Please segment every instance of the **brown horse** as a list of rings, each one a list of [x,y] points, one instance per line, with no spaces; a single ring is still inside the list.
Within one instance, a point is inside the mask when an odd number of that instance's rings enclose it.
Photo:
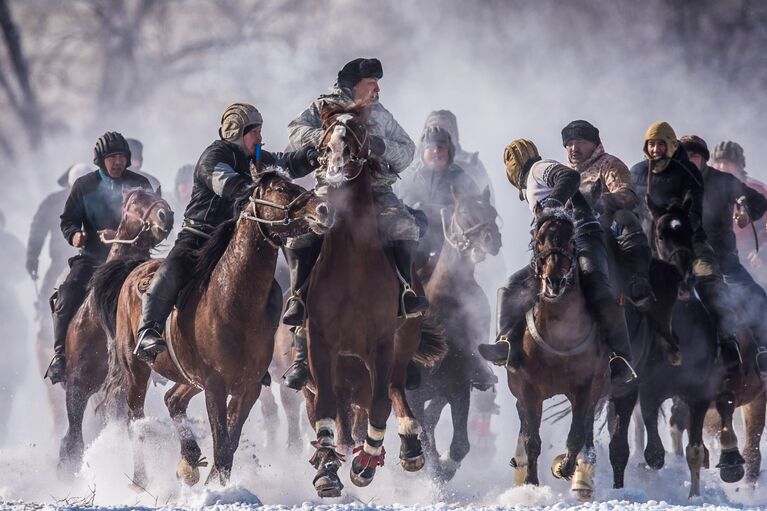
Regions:
[[[327,109],[322,112],[324,133],[320,146],[326,171],[329,201],[337,211],[335,227],[325,235],[320,255],[311,275],[307,298],[307,334],[310,371],[316,395],[307,395],[307,411],[318,438],[313,444],[317,450],[311,461],[317,470],[313,485],[321,497],[339,496],[343,487],[337,473],[343,458],[336,450],[336,419],[343,420],[348,416],[349,404],[354,400],[368,415],[367,436],[363,445],[356,448],[350,471],[352,482],[361,487],[372,482],[376,467],[384,465],[383,442],[387,420],[394,404],[401,441],[400,462],[407,471],[419,470],[425,463],[419,439],[420,429],[407,402],[404,390],[407,366],[421,344],[421,318],[412,318],[405,322],[397,317],[400,298],[397,271],[380,238],[377,211],[373,197],[371,174],[379,171],[378,162],[368,159],[369,141],[366,126],[367,113],[361,109],[335,110]]]
[[[59,470],[64,475],[74,474],[80,467],[84,446],[82,431],[83,416],[89,399],[101,386],[106,377],[108,361],[107,348],[107,336],[97,317],[97,300],[92,288],[68,327],[66,341],[66,373],[64,382],[68,428],[60,446]],[[101,240],[111,246],[107,261],[129,258],[146,259],[153,248],[167,237],[173,227],[173,213],[167,202],[153,193],[140,189],[125,192],[121,223],[115,233],[101,232]],[[98,281],[108,277],[100,268],[93,277],[92,285],[97,285]]]
[[[519,371],[508,370],[508,386],[517,400],[517,408],[520,420],[520,431],[515,455],[511,462],[516,471],[516,484],[538,484],[538,459],[541,449],[540,427],[543,400],[563,393],[572,404],[572,423],[566,442],[567,452],[557,457],[552,465],[552,472],[557,478],[573,479],[572,489],[584,498],[590,497],[592,490],[591,476],[596,453],[587,451],[581,454],[589,431],[593,430],[595,407],[603,392],[608,364],[606,350],[601,349],[596,327],[586,306],[580,285],[574,236],[575,228],[571,215],[564,208],[536,210],[536,219],[532,243],[534,268],[541,285],[541,292],[534,307],[527,315],[527,324],[523,340],[523,362]]]
[[[171,315],[166,336],[169,348],[150,366],[141,362],[133,355],[141,308],[140,296],[161,261],[154,261],[138,266],[122,284],[115,323],[114,353],[110,360],[109,395],[115,387],[125,386],[130,422],[143,418],[147,383],[152,369],[176,384],[165,394],[165,403],[177,429],[181,442],[181,456],[176,473],[188,485],[199,481],[199,467],[206,464],[201,457],[201,451],[186,420],[187,405],[194,395],[204,390],[214,447],[214,462],[207,481],[217,476],[222,485],[228,481],[243,425],[258,397],[272,357],[279,306],[274,310],[274,303],[281,303],[281,290],[273,282],[279,243],[286,237],[324,231],[333,219],[326,204],[313,193],[291,183],[274,171],[256,175],[253,194],[236,219],[221,225],[201,250],[195,280],[191,282],[186,303]],[[134,442],[134,481],[141,486],[147,482],[141,443]]]

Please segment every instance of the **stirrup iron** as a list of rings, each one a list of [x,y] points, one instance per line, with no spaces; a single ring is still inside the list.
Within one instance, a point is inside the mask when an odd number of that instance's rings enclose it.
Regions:
[[[608,364],[612,364],[613,360],[621,360],[628,368],[633,378],[637,380],[638,376],[634,369],[628,361],[622,356],[615,354],[617,353],[612,353],[609,359]]]

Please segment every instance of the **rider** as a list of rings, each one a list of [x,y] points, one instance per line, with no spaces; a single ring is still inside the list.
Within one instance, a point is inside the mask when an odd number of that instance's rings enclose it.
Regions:
[[[756,357],[756,363],[762,379],[767,379],[767,318],[763,315],[767,307],[767,294],[740,263],[733,227],[733,209],[735,220],[741,229],[747,227],[748,223],[762,218],[767,210],[767,198],[757,191],[751,188],[731,174],[717,170],[707,165],[710,155],[706,142],[696,135],[681,137],[680,141],[687,152],[691,161],[701,172],[704,183],[703,210],[703,226],[728,285],[736,285],[741,292],[732,293],[740,304],[738,309],[742,311],[744,322],[750,329],[760,345]]]
[[[610,284],[607,266],[607,257],[602,227],[593,216],[587,203],[579,191],[580,177],[578,172],[554,160],[542,160],[533,142],[518,138],[505,148],[504,159],[508,180],[519,189],[520,199],[527,201],[532,212],[538,203],[543,207],[563,207],[568,200],[572,199],[575,206],[577,258],[584,297],[594,318],[600,326],[605,340],[611,350],[609,365],[613,386],[623,389],[636,378],[632,365],[631,349],[624,314],[614,295]],[[534,305],[539,285],[533,266],[529,265],[511,276],[506,287],[499,290],[498,320],[499,336],[495,344],[480,345],[480,353],[488,360],[497,364],[505,364],[514,371],[521,366],[522,340],[525,328],[525,315]]]
[[[69,259],[70,272],[63,283],[59,286],[53,312],[54,356],[45,376],[50,378],[52,385],[62,381],[65,374],[65,341],[68,326],[87,294],[87,285],[95,269],[105,261],[109,252],[109,247],[100,241],[98,232],[105,229],[116,230],[121,220],[124,189],[141,188],[151,190],[151,185],[147,179],[127,169],[131,162],[131,154],[126,139],[118,132],[106,132],[97,140],[94,150],[94,164],[99,168],[81,177],[74,182],[61,215],[61,230],[68,243],[79,249],[79,254]]]
[[[318,155],[313,148],[285,153],[271,153],[260,150],[263,119],[260,113],[252,104],[234,103],[223,112],[219,132],[220,139],[216,140],[203,151],[195,168],[191,200],[185,209],[183,226],[170,252],[158,269],[148,289],[142,296],[142,314],[138,334],[139,341],[135,353],[142,361],[153,362],[156,356],[166,349],[163,333],[166,321],[174,306],[179,292],[190,279],[194,271],[195,261],[194,251],[200,248],[217,226],[231,218],[235,202],[252,193],[253,173],[260,171],[261,166],[275,165],[284,168],[294,177],[301,177],[313,171],[318,163]]]
[[[693,250],[696,258],[691,268],[696,280],[695,287],[704,305],[713,315],[717,323],[721,356],[725,367],[730,375],[738,371],[740,363],[740,355],[736,336],[737,322],[729,289],[723,280],[717,257],[707,239],[703,223],[704,181],[699,169],[690,161],[684,148],[679,142],[673,129],[668,123],[660,121],[652,124],[645,133],[643,149],[647,159],[631,167],[631,173],[635,189],[640,196],[645,196],[659,207],[665,208],[674,203],[682,203],[688,194],[692,200],[690,219],[694,229]],[[733,380],[727,377],[725,387]],[[653,239],[652,228],[648,234]]]
[[[480,192],[474,180],[465,173],[461,167],[454,162],[455,147],[452,143],[450,132],[437,126],[425,128],[419,146],[419,166],[407,173],[398,186],[402,200],[409,206],[423,211],[428,219],[428,230],[419,244],[416,260],[417,269],[439,253],[444,242],[444,228],[441,210],[452,207],[456,196],[465,195],[478,195]],[[496,383],[497,379],[485,362],[472,355],[469,359],[473,364],[471,378],[472,384],[481,389],[485,389]]]
[[[328,94],[323,94],[288,125],[288,134],[293,147],[319,146],[323,133],[320,111],[324,104],[346,106],[354,104],[371,107],[368,127],[370,155],[380,163],[382,172],[373,177],[373,197],[379,212],[379,228],[386,242],[392,249],[394,261],[401,277],[408,284],[400,286],[406,315],[421,313],[428,308],[428,300],[412,291],[411,268],[419,237],[419,228],[416,219],[392,190],[392,185],[412,161],[415,148],[414,143],[388,110],[379,101],[379,80],[384,75],[379,59],[357,58],[345,64],[338,74],[337,81]],[[292,295],[282,321],[287,325],[300,327],[304,320],[304,300],[308,279],[321,247],[321,238],[309,235],[293,240],[284,247],[290,271]],[[300,388],[308,377],[306,343],[299,327],[294,338],[296,355],[293,363],[284,376],[285,384],[292,388]],[[325,194],[327,189],[322,175],[317,175],[317,194]]]

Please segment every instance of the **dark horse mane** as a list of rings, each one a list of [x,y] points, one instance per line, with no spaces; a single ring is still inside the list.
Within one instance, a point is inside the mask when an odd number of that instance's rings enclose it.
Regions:
[[[99,322],[110,337],[114,338],[119,295],[123,284],[133,270],[145,261],[149,260],[148,256],[120,258],[107,262],[96,269],[89,283],[89,287],[97,298],[96,303],[96,310]]]
[[[536,235],[542,225],[549,221],[554,220],[565,222],[575,226],[575,221],[573,212],[563,207],[556,207],[554,208],[545,208],[535,217],[531,231],[531,240],[529,245],[529,249],[533,250],[536,239]]]

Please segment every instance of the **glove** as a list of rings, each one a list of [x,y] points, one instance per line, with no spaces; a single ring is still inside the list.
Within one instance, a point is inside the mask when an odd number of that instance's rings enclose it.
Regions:
[[[309,147],[306,151],[305,156],[306,160],[311,168],[318,168],[320,164],[319,161],[320,153],[313,147]]]
[[[370,153],[377,156],[381,156],[384,154],[386,147],[385,142],[379,137],[372,135],[369,138]]]
[[[26,262],[26,269],[30,276],[33,281],[36,281],[38,278],[38,266],[39,262],[38,259],[32,258],[28,258]]]

